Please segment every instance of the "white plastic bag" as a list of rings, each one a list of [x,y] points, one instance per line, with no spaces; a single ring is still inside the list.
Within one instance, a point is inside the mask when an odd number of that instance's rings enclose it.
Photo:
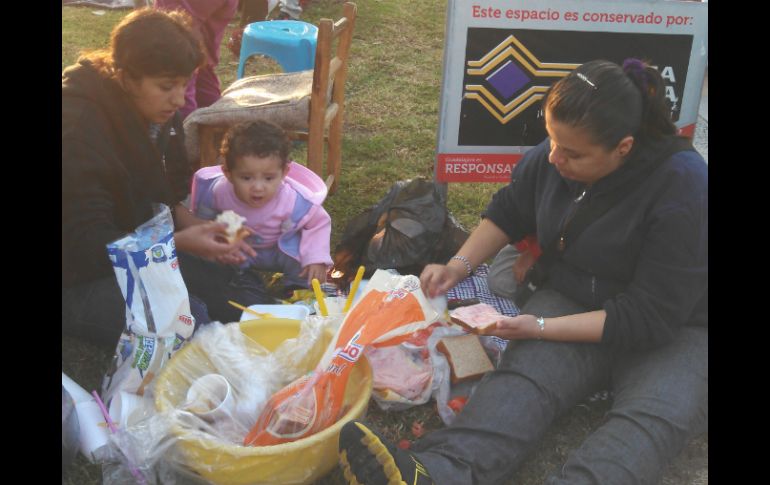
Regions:
[[[120,288],[126,302],[126,326],[119,340],[110,370],[106,373],[102,386],[102,399],[108,406],[113,396],[122,391],[141,395],[165,363],[191,336],[194,330],[194,320],[191,314],[188,293],[180,272],[173,235],[174,228],[171,213],[167,206],[160,204],[155,206],[155,216],[128,235],[107,245],[108,253]]]

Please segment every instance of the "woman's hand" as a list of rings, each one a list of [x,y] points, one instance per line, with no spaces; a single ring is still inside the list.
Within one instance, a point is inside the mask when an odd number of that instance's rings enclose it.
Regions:
[[[427,296],[432,298],[445,293],[454,286],[466,276],[465,268],[462,266],[430,264],[425,267],[420,276],[420,281],[424,292]]]
[[[240,241],[230,244],[226,238],[226,225],[209,221],[199,224],[191,225],[175,233],[174,236],[177,248],[181,250],[211,261],[215,261],[226,264],[239,264],[246,261],[246,256],[256,257],[256,253],[245,241]]]
[[[308,284],[309,286],[314,278],[318,279],[319,283],[325,283],[326,281],[327,265],[320,263],[322,264],[312,264],[305,266],[299,274],[300,277],[307,276],[308,280]]]
[[[483,335],[491,335],[510,340],[537,339],[544,338],[537,322],[537,317],[533,315],[525,314],[514,317],[505,317],[497,321],[495,325],[488,327],[483,333]]]

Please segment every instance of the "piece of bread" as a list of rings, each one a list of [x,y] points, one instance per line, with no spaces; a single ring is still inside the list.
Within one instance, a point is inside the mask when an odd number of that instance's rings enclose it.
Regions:
[[[242,226],[246,219],[247,218],[241,216],[232,210],[226,210],[217,216],[216,222],[226,224],[227,239],[230,244],[234,243],[243,239],[250,234],[248,230]]]
[[[441,338],[436,349],[445,355],[449,363],[451,372],[450,379],[452,384],[480,378],[485,373],[495,368],[482,346],[477,335],[468,334],[465,335]]]
[[[499,320],[506,316],[501,314],[493,307],[485,303],[478,303],[478,304],[467,306],[457,308],[451,311],[449,315],[452,322],[462,326],[473,333],[484,333],[485,330],[492,326]]]

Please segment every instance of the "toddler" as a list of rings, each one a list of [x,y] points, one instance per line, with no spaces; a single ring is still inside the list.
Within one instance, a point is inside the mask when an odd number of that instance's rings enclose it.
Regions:
[[[327,270],[333,265],[330,255],[331,218],[321,205],[327,194],[326,185],[314,172],[288,159],[290,141],[282,128],[268,121],[255,121],[234,126],[225,134],[221,151],[224,161],[222,166],[203,167],[195,173],[191,193],[191,206],[194,213],[201,218],[211,220],[225,210],[231,210],[246,218],[244,225],[253,233],[244,239],[258,254],[244,265],[257,269],[283,272],[286,286],[308,288],[313,278],[325,283]]]

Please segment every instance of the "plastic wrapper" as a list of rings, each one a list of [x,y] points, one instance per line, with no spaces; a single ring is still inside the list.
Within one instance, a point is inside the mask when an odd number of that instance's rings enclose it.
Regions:
[[[155,206],[155,215],[129,235],[107,245],[107,250],[120,288],[126,303],[126,326],[119,340],[113,362],[103,381],[101,397],[108,406],[113,396],[122,391],[142,395],[159,371],[171,357],[191,336],[194,330],[194,320],[191,314],[188,293],[180,272],[173,235],[174,228],[171,213],[167,206],[160,204]]]
[[[408,340],[396,346],[371,348],[367,349],[366,354],[373,369],[373,392],[372,397],[381,409],[387,411],[399,411],[428,402],[431,398],[433,378],[433,368],[427,343],[428,338],[438,323],[414,333]]]
[[[418,277],[396,275],[379,269],[372,277],[364,290],[363,295],[350,309],[320,362],[311,373],[291,383],[272,396],[251,431],[244,440],[244,444],[262,446],[289,442],[310,436],[326,428],[336,422],[344,411],[343,402],[346,384],[353,366],[359,360],[367,346],[384,346],[395,345],[405,340],[414,332],[426,327],[435,322],[438,316],[423,294]]]

